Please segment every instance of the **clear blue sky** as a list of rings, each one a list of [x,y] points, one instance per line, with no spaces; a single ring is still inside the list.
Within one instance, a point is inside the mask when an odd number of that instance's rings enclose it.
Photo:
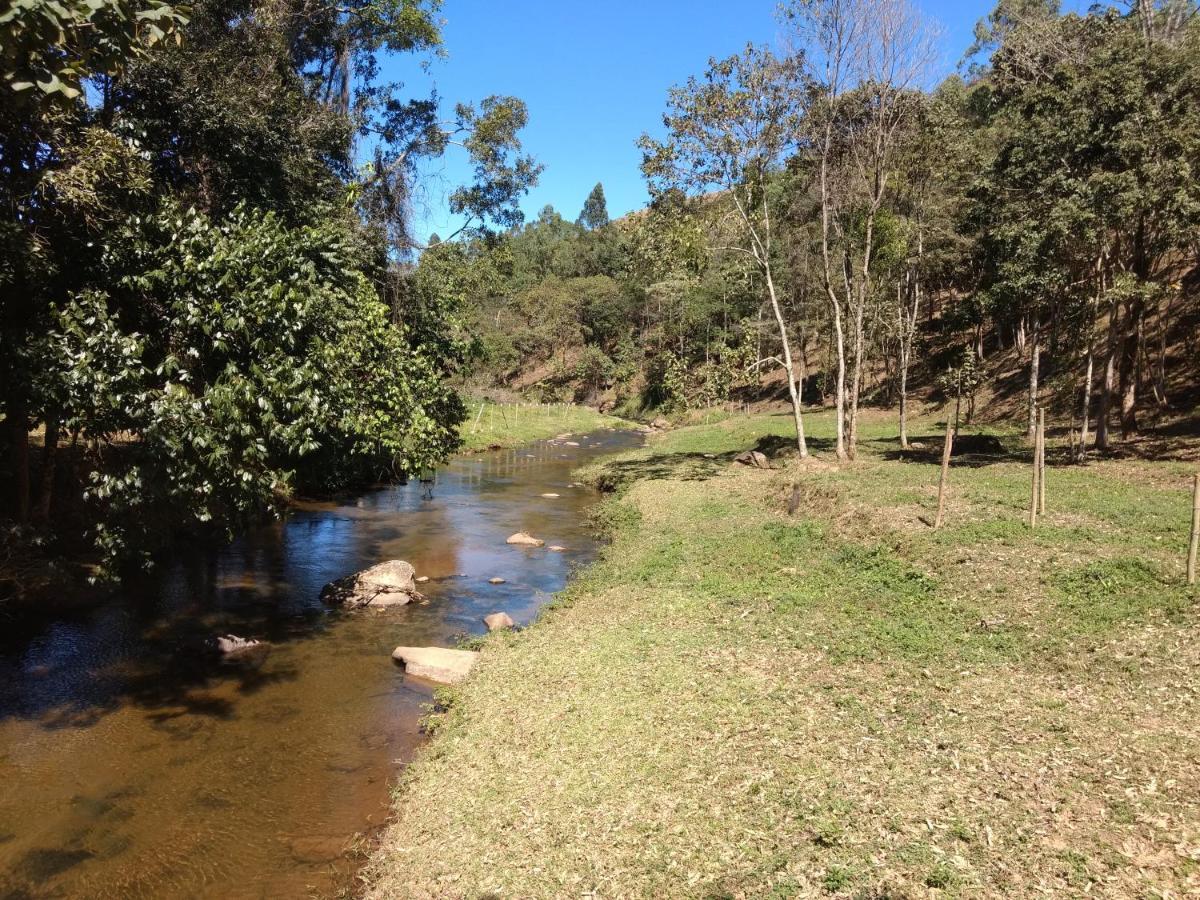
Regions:
[[[423,94],[434,84],[448,106],[494,94],[515,95],[529,104],[530,124],[523,134],[524,146],[546,167],[539,184],[521,204],[529,220],[547,203],[574,220],[594,183],[602,181],[613,218],[644,205],[648,198],[639,169],[640,155],[634,143],[642,131],[659,132],[667,88],[703,71],[709,56],[728,56],[750,41],[776,45],[781,34],[773,16],[777,0],[615,0],[585,3],[569,0],[446,0],[443,11],[446,58],[434,60],[425,75],[411,57],[385,61],[383,78],[405,81],[407,94]],[[470,176],[462,151],[453,147],[447,159],[427,173],[424,200],[416,205],[416,235],[423,240],[434,230],[445,237],[458,226],[445,209],[445,194]],[[942,26],[941,71],[952,72],[970,41],[974,23],[990,11],[995,0],[923,0],[922,9]]]

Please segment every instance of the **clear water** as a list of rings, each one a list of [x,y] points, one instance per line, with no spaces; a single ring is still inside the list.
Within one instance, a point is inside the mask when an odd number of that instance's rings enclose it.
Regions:
[[[33,622],[0,621],[0,897],[273,898],[328,895],[343,886],[355,869],[354,837],[381,825],[388,815],[389,784],[420,742],[419,721],[432,687],[405,676],[389,657],[395,645],[448,645],[461,633],[481,633],[483,615],[503,609],[521,625],[597,551],[583,515],[597,495],[572,483],[571,470],[592,457],[637,443],[632,433],[604,432],[579,438],[579,448],[549,442],[453,460],[439,474],[432,501],[418,483],[375,490],[346,503],[310,504],[224,548],[181,548],[153,580],[130,587],[90,612]],[[431,581],[420,586],[429,602],[385,611],[330,613],[319,602],[320,587],[332,579],[393,557],[408,560]],[[203,650],[206,637],[227,632],[271,641],[269,656],[240,665],[223,664]],[[513,548],[504,539],[519,530],[567,547],[567,553]]]

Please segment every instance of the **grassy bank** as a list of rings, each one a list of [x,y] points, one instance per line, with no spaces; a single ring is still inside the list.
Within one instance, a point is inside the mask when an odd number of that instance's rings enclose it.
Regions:
[[[580,433],[608,427],[630,426],[629,422],[610,416],[604,415],[589,407],[570,404],[496,403],[477,400],[468,403],[469,417],[461,429],[465,452],[475,452],[488,449],[516,447],[534,441],[550,438],[563,433]]]
[[[829,421],[813,417],[817,460],[780,462],[773,472],[730,466],[733,453],[788,432],[783,416],[739,419],[672,432],[587,474],[618,491],[602,512],[615,537],[608,551],[531,630],[490,639],[474,676],[462,686],[437,735],[397,791],[396,819],[370,868],[372,897],[661,897],[1180,896],[1200,889],[1200,657],[1195,593],[1182,584],[1190,501],[1184,464],[1105,460],[1083,469],[1059,466],[1051,448],[1045,523],[1032,533],[1023,523],[1029,492],[1029,452],[1006,436],[1004,453],[955,459],[945,528],[933,532],[939,438],[928,422],[925,450],[899,457],[891,421],[868,422],[859,461],[837,466],[828,458]],[[785,512],[794,482],[803,503],[795,518]]]

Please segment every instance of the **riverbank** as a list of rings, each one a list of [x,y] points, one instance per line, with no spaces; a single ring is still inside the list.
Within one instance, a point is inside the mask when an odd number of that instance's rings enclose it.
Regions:
[[[566,433],[579,434],[607,428],[635,428],[634,423],[603,414],[590,407],[572,404],[498,403],[475,400],[467,403],[470,415],[460,428],[463,445],[460,452],[472,453],[492,449],[509,449]]]
[[[1200,863],[1200,665],[1195,593],[1182,584],[1190,467],[1180,462],[1101,461],[1084,468],[1060,466],[1051,446],[1045,521],[1032,533],[1023,521],[1029,493],[1029,451],[1011,434],[993,455],[955,457],[944,529],[928,527],[936,502],[938,431],[930,421],[915,428],[927,448],[900,457],[890,419],[868,420],[858,462],[836,466],[827,448],[831,423],[820,414],[808,420],[819,457],[766,471],[730,465],[737,451],[785,444],[787,416],[743,418],[656,435],[649,447],[608,459],[585,474],[618,492],[602,510],[615,541],[532,629],[490,638],[474,676],[458,689],[433,741],[406,773],[396,795],[396,817],[369,869],[372,897],[523,896],[908,896],[1179,895],[1195,889]],[[799,488],[800,512],[786,514],[793,483]]]

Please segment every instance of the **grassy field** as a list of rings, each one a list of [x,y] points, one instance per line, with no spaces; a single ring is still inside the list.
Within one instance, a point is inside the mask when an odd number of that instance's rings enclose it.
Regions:
[[[1067,468],[1050,447],[1046,518],[1035,532],[1025,526],[1031,455],[1016,436],[1004,435],[1005,453],[955,458],[945,528],[932,530],[940,439],[934,423],[923,423],[925,449],[900,456],[890,419],[867,422],[859,461],[838,466],[829,457],[829,420],[812,416],[816,459],[779,461],[771,472],[730,465],[738,450],[786,445],[787,417],[763,416],[673,431],[584,474],[616,492],[597,515],[615,537],[603,560],[582,575],[533,628],[489,638],[474,676],[453,693],[433,740],[397,790],[395,821],[368,870],[371,897],[1182,897],[1200,893],[1200,679],[1197,592],[1183,583],[1191,468],[1183,463],[1107,461]],[[803,503],[794,518],[785,509],[795,483]]]
[[[488,449],[509,448],[552,437],[562,433],[579,433],[609,427],[630,426],[626,421],[602,414],[588,407],[570,404],[498,403],[476,400],[468,402],[469,417],[461,429],[465,452],[475,452]]]

